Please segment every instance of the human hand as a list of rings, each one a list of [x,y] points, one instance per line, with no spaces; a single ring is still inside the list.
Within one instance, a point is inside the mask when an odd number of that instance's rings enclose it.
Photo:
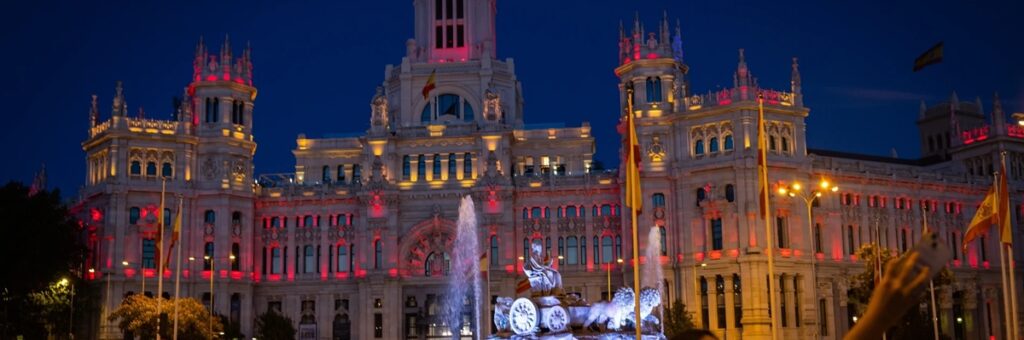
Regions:
[[[920,253],[912,252],[904,258],[893,261],[887,264],[882,280],[874,289],[867,308],[864,314],[844,339],[878,339],[889,328],[899,322],[908,309],[916,305],[919,289],[930,277],[930,268],[926,266],[916,266]]]

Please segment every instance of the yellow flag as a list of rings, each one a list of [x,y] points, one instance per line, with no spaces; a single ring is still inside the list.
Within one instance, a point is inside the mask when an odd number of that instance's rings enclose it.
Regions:
[[[640,184],[640,147],[636,133],[631,95],[627,95],[627,99],[628,103],[626,115],[626,143],[623,150],[626,154],[625,160],[626,164],[625,169],[625,178],[626,182],[625,191],[625,206],[633,209],[639,214],[642,209],[642,196]]]
[[[983,201],[979,207],[971,221],[967,230],[964,235],[962,247],[965,249],[970,242],[982,235],[988,232],[996,218],[997,212],[997,208],[996,201],[997,201],[995,188],[990,188]]]
[[[1010,212],[1011,208],[1009,199],[1009,195],[1005,165],[1005,160],[1000,173],[999,186],[999,191],[997,203],[997,213],[993,222],[998,224],[1000,228],[1001,240],[1003,244],[1012,245],[1012,230],[1010,222]]]

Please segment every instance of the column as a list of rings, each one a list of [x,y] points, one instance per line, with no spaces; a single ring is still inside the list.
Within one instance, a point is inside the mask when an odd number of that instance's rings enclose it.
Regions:
[[[735,303],[734,298],[733,280],[732,275],[723,275],[725,282],[725,296],[724,303],[725,301],[726,328],[725,326],[726,331],[725,336],[727,337],[732,333],[734,338],[738,336],[734,327],[736,323],[734,312],[733,313]],[[726,340],[726,338],[722,339]]]
[[[787,321],[787,327],[791,328],[790,332],[798,332],[799,328],[796,328],[797,322],[796,310],[801,307],[799,301],[796,301],[795,294],[796,287],[794,286],[793,275],[784,274],[780,275],[782,283],[779,286],[782,291],[782,295],[785,302],[786,309],[780,312],[785,313]],[[782,306],[781,301],[779,306]]]

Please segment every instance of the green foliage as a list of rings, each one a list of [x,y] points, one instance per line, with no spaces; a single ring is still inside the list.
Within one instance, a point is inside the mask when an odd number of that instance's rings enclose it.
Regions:
[[[164,299],[160,307],[160,333],[163,338],[172,338],[173,330],[173,321],[175,303],[178,307],[178,337],[184,339],[208,339],[224,330],[219,318],[211,318],[207,308],[194,298],[180,298],[178,299]],[[135,294],[127,298],[108,318],[112,322],[118,322],[118,326],[122,332],[129,331],[143,339],[155,338],[157,322],[157,299],[148,297],[141,294]],[[211,333],[211,321],[213,324]]]
[[[70,314],[70,292],[67,287],[57,290],[52,285],[63,277],[69,278],[76,289],[75,305],[76,321],[81,320],[88,303],[83,298],[86,285],[75,280],[73,272],[80,271],[85,248],[82,241],[85,234],[77,221],[62,202],[58,191],[40,191],[30,197],[28,187],[21,183],[11,182],[0,188],[0,227],[0,258],[9,259],[0,273],[0,337],[13,337],[20,334],[27,338],[45,338],[47,331],[57,334],[67,334]]]
[[[224,327],[224,335],[220,338],[227,339],[234,339],[243,340],[247,337],[241,332],[241,325],[239,321],[232,322],[227,316],[221,315],[217,315]]]
[[[672,338],[688,330],[696,328],[691,315],[686,311],[686,307],[682,300],[677,298],[671,305],[671,307],[665,309],[665,314],[663,322],[664,326],[664,333],[668,338]]]
[[[291,319],[272,311],[268,311],[258,316],[256,322],[256,338],[268,340],[295,340],[297,331]]]
[[[865,310],[874,289],[875,265],[876,256],[881,260],[883,270],[890,261],[900,257],[893,257],[894,250],[875,246],[877,245],[870,243],[861,246],[856,252],[857,257],[864,266],[864,271],[853,276],[847,302],[854,305],[857,315],[861,315]],[[912,337],[933,338],[933,329],[930,318],[930,297],[926,288],[919,298],[918,304],[920,308],[913,308],[904,315],[900,323],[887,332],[891,338],[908,338]],[[943,268],[933,281],[936,289],[953,283],[953,273],[947,268]]]

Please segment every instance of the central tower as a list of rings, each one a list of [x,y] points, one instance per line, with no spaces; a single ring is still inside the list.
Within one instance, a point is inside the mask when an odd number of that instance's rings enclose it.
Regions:
[[[496,5],[495,0],[414,0],[415,14],[415,35],[409,47],[418,51],[428,62],[454,62],[495,57],[495,23]]]

